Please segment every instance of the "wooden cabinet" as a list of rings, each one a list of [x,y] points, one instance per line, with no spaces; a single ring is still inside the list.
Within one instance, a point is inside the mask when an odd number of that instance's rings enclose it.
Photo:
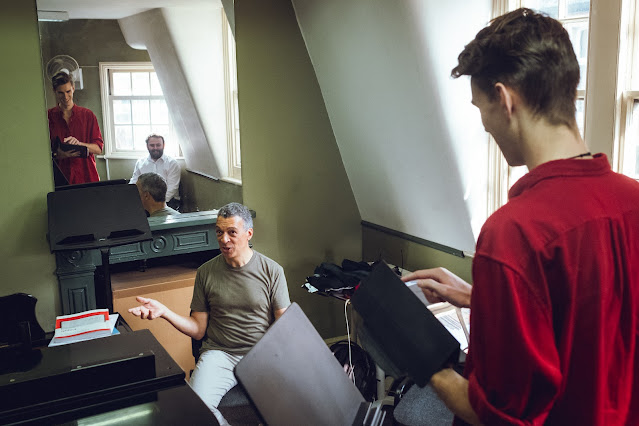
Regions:
[[[114,311],[122,315],[133,330],[149,329],[155,337],[181,368],[185,371],[187,378],[195,363],[191,348],[191,338],[178,331],[164,319],[146,320],[141,319],[129,313],[127,309],[140,305],[136,300],[136,296],[140,296],[155,299],[162,303],[175,312],[182,315],[188,316],[190,312],[190,304],[192,297],[196,267],[179,265],[156,266],[143,271],[131,271],[115,273],[111,276],[113,295]]]

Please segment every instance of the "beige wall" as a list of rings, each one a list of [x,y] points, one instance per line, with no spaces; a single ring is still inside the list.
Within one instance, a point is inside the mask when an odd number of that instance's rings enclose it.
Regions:
[[[0,296],[20,292],[30,293],[38,298],[37,316],[45,331],[53,331],[56,312],[60,309],[57,281],[54,274],[55,265],[54,258],[50,253],[46,238],[47,228],[47,209],[46,194],[53,189],[53,182],[43,86],[36,7],[35,0],[25,0],[17,2],[4,2],[0,16],[0,55],[3,59],[3,65],[0,69],[4,102],[0,102],[0,175],[3,206],[0,212],[0,233],[2,240],[0,247],[0,269],[2,276],[0,283]]]
[[[68,55],[74,58],[82,68],[83,74],[84,89],[75,91],[74,99],[77,104],[92,110],[101,125],[103,120],[100,86],[99,67],[99,62],[129,61],[134,62],[151,62],[147,51],[134,49],[126,44],[117,20],[97,20],[75,19],[65,22],[40,22],[43,62],[46,66],[49,59],[57,55]],[[55,98],[51,89],[50,82],[47,81],[47,108],[55,106]]]
[[[242,202],[243,198],[242,187],[243,186],[221,180],[216,181],[198,174],[183,170],[181,180],[183,211],[203,211],[207,210],[218,209],[222,206],[231,202]]]
[[[363,261],[376,261],[380,259],[392,264],[400,266],[409,271],[438,267],[445,267],[468,282],[472,283],[472,258],[455,256],[408,240],[369,228],[363,226],[362,233]]]
[[[292,299],[299,304],[324,338],[345,334],[343,303],[327,298],[311,295],[299,287],[321,261],[341,262],[342,258],[361,259],[361,244],[360,217],[332,130],[320,90],[289,0],[235,0],[235,32],[237,48],[239,103],[239,116],[242,133],[243,192],[245,204],[256,211],[254,245],[257,250],[279,262],[284,267]]]

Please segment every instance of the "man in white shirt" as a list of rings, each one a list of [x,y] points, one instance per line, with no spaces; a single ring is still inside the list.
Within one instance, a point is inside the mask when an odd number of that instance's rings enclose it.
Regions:
[[[150,156],[137,160],[132,177],[128,183],[135,184],[141,174],[148,173],[156,173],[163,177],[167,184],[166,201],[167,205],[179,211],[180,200],[179,191],[180,175],[181,169],[177,161],[164,153],[165,142],[162,135],[152,134],[146,138],[146,144]]]

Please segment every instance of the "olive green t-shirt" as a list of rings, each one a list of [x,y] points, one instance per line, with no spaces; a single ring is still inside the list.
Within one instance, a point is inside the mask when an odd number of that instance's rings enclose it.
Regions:
[[[203,342],[201,352],[212,349],[222,350],[232,355],[245,355],[262,336],[274,320],[273,311],[285,308],[291,305],[286,281],[282,267],[271,259],[253,250],[253,256],[245,266],[234,268],[227,264],[223,256],[219,255],[204,264],[197,270],[191,307],[192,312],[209,312],[209,320],[205,338]]]

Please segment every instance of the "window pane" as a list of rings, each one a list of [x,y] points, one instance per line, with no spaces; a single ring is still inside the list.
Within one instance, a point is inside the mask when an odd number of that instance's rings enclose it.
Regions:
[[[146,147],[145,140],[149,134],[154,133],[164,136],[167,141],[171,141],[165,149],[168,154],[177,157],[181,156],[178,140],[175,136],[173,126],[158,78],[150,62],[141,65],[128,64],[126,68],[119,68],[119,64],[113,68],[100,68],[101,78],[104,70],[109,76],[109,90],[110,102],[104,112],[112,121],[105,142],[111,152],[116,153],[120,152],[127,155],[133,152],[140,156],[148,153]]]
[[[136,72],[132,74],[132,94],[135,96],[146,96],[150,95],[150,91],[149,72]]]
[[[150,75],[151,95],[156,96],[162,96],[163,94],[159,81],[155,72],[151,72]]]
[[[508,187],[509,189],[522,177],[528,172],[528,168],[525,166],[519,166],[515,167],[509,167]]]
[[[585,102],[584,98],[578,98],[576,102],[576,119],[579,130],[582,137],[584,136],[585,109]]]
[[[117,96],[127,96],[131,95],[131,82],[130,73],[126,72],[113,72],[113,88],[112,95]]]
[[[129,100],[113,100],[113,110],[114,124],[131,124],[131,104]]]
[[[545,13],[554,18],[557,19],[560,17],[558,12],[559,8],[559,0],[526,0],[522,2],[524,6],[537,11]]]
[[[632,106],[632,110],[628,128],[625,130],[624,137],[624,147],[622,171],[625,174],[635,179],[639,179],[639,99],[634,99]]]
[[[165,148],[168,148],[168,140],[171,139],[170,134],[169,126],[167,125],[157,125],[153,124],[152,126],[151,124],[151,133],[163,136],[165,140]]]
[[[586,17],[589,15],[590,7],[590,0],[567,0],[566,5],[566,18],[582,17]]]
[[[235,157],[234,158],[236,167],[241,167],[241,160],[240,139],[240,133],[238,128],[235,132],[235,136],[234,153]]]
[[[149,125],[133,125],[133,130],[134,146],[136,150],[147,151],[146,146],[146,138],[152,133]]]
[[[132,115],[134,124],[150,124],[150,108],[148,100],[132,100]]]
[[[586,82],[587,61],[588,45],[588,21],[579,22],[567,23],[564,25],[569,34],[580,68],[580,81],[578,87],[579,90],[584,90]]]
[[[169,123],[169,118],[168,109],[165,100],[151,100],[151,123],[155,124],[159,124],[168,125]]]
[[[133,149],[133,141],[132,130],[131,126],[120,126],[116,125],[115,129],[116,149],[121,150],[129,150]]]

